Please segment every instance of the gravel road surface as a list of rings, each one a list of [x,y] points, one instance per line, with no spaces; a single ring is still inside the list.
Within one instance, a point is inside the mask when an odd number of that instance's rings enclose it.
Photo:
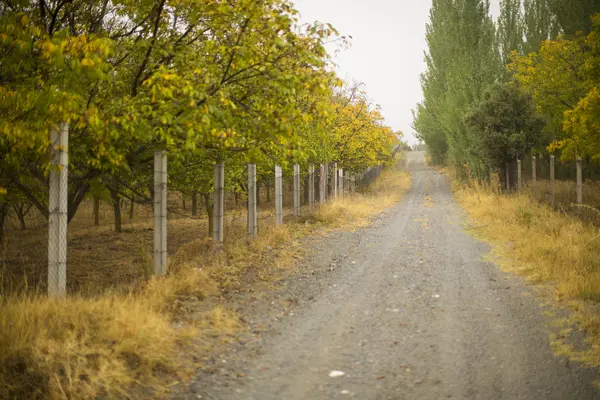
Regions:
[[[463,228],[465,217],[449,190],[445,177],[423,164],[423,153],[412,152],[408,162],[413,178],[412,188],[398,205],[378,218],[371,227],[354,232],[335,233],[324,239],[307,240],[307,245],[314,247],[300,273],[285,280],[277,294],[252,304],[241,313],[248,315],[249,333],[237,344],[212,359],[212,367],[200,374],[183,398],[223,400],[328,399],[585,399],[600,398],[592,383],[597,377],[595,372],[554,356],[549,347],[548,319],[544,316],[535,289],[524,284],[520,278],[508,276],[483,258],[489,250],[486,245],[473,239]]]

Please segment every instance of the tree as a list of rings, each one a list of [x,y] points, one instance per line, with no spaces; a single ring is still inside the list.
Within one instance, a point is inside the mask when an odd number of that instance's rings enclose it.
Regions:
[[[524,31],[525,39],[523,51],[526,54],[537,52],[544,41],[556,38],[559,32],[559,27],[555,15],[550,8],[548,0],[524,0]]]
[[[563,149],[564,157],[571,158],[575,156],[589,156],[593,161],[600,162],[600,139],[597,135],[600,131],[600,13],[594,19],[594,31],[584,39],[590,50],[586,55],[587,62],[583,65],[582,76],[586,81],[589,90],[572,109],[565,112],[564,119],[564,129],[568,137],[554,145]]]
[[[592,21],[591,17],[595,14],[600,13],[600,3],[596,0],[547,0],[549,5],[555,16],[561,30],[567,38],[574,37],[579,32],[586,34],[592,30]]]
[[[521,0],[501,0],[500,5],[500,15],[498,19],[498,25],[497,36],[498,46],[500,51],[502,64],[505,65],[509,62],[510,56],[513,51],[521,52],[523,48],[523,16],[521,10]]]
[[[497,83],[488,88],[481,101],[475,105],[466,117],[467,124],[473,135],[479,136],[479,150],[490,166],[497,168],[503,167],[517,158],[522,157],[539,143],[540,137],[540,132],[544,125],[544,121],[536,112],[535,107],[530,96],[521,90],[516,83],[511,82]]]
[[[426,142],[434,159],[443,160],[447,158],[460,169],[465,163],[478,174],[484,174],[484,161],[476,151],[476,137],[469,136],[464,121],[464,116],[470,107],[480,99],[485,88],[500,77],[501,66],[494,24],[489,14],[489,2],[482,0],[439,0],[433,2],[426,34],[428,49],[425,58],[427,69],[421,78],[424,100],[416,109],[414,125],[420,138]]]
[[[146,173],[154,150],[213,149],[217,158],[228,152],[271,152],[299,141],[295,126],[310,113],[288,99],[295,93],[327,92],[327,74],[322,73],[329,60],[323,44],[335,31],[327,24],[307,25],[298,30],[298,14],[287,0],[242,0],[231,3],[168,0],[135,2],[121,1],[62,0],[55,2],[2,2],[0,18],[0,93],[5,100],[0,107],[0,129],[4,134],[0,140],[0,187],[22,192],[43,214],[47,214],[45,184],[49,160],[47,154],[49,129],[64,121],[70,123],[70,149],[69,220],[73,217],[94,180],[110,184],[115,200],[133,189],[128,177]]]
[[[565,132],[563,128],[565,112],[573,109],[579,102],[593,87],[593,83],[584,77],[584,68],[589,58],[590,44],[584,37],[577,37],[570,41],[561,36],[554,40],[543,42],[538,53],[531,53],[525,56],[515,54],[509,68],[525,90],[530,93],[540,113],[546,117],[547,123],[542,142],[548,144],[556,140],[565,139]],[[562,155],[567,158],[568,152]]]
[[[391,159],[392,153],[395,146],[399,141],[390,128],[383,125],[383,119],[378,106],[373,107],[369,102],[361,85],[355,85],[349,88],[344,88],[333,98],[332,107],[332,114],[336,116],[332,121],[331,126],[333,150],[332,161],[337,162],[339,167],[351,171],[357,171],[378,165]]]

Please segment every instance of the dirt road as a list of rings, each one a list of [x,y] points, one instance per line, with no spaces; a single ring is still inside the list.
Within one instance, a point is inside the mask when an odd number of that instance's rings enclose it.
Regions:
[[[464,216],[448,188],[445,178],[423,164],[423,153],[411,153],[409,163],[413,176],[413,187],[395,208],[378,219],[373,227],[355,232],[335,234],[316,246],[303,273],[287,281],[277,299],[253,308],[249,322],[252,334],[230,353],[214,359],[213,372],[201,374],[185,398],[274,400],[278,399],[445,399],[583,399],[600,398],[590,383],[597,377],[594,373],[554,356],[549,348],[547,323],[533,289],[524,285],[520,278],[510,277],[482,259],[488,251],[487,246],[473,239],[463,228]],[[280,307],[284,300],[295,305],[290,308]]]

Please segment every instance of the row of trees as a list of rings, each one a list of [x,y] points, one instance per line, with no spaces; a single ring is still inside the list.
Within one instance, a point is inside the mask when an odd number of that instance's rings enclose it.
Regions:
[[[427,146],[434,162],[452,162],[462,171],[466,166],[475,175],[486,176],[489,168],[500,168],[531,151],[559,151],[563,162],[579,156],[597,159],[600,155],[600,98],[599,94],[600,78],[600,17],[594,15],[600,12],[600,2],[587,0],[502,0],[500,17],[495,22],[489,14],[489,0],[438,0],[433,2],[427,32],[428,49],[426,56],[427,70],[422,76],[423,101],[414,112],[414,127]]]
[[[33,206],[47,218],[47,191],[49,131],[63,120],[70,125],[68,219],[73,219],[81,202],[90,197],[103,197],[114,205],[116,217],[123,197],[138,202],[150,202],[153,151],[168,150],[170,185],[189,197],[203,196],[209,204],[213,181],[213,166],[218,160],[227,162],[226,185],[233,191],[243,190],[245,163],[257,163],[260,171],[271,171],[276,163],[290,169],[292,164],[335,162],[345,170],[356,171],[388,160],[399,136],[385,126],[379,110],[370,103],[362,85],[347,86],[336,77],[324,45],[333,40],[343,47],[348,43],[328,24],[299,24],[297,12],[289,0],[236,0],[232,2],[184,0],[0,0],[0,228],[9,210],[19,211]]]

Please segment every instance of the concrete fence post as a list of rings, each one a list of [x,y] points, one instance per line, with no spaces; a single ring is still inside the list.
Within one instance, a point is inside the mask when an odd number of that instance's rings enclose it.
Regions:
[[[258,233],[257,212],[257,185],[256,168],[256,164],[248,164],[248,221],[247,225],[248,229],[248,235],[252,237],[256,237]]]
[[[166,151],[158,151],[154,153],[154,197],[153,201],[154,231],[154,252],[153,256],[154,266],[154,275],[159,276],[166,274],[167,270],[168,255],[167,250],[167,193],[168,178],[167,169],[167,155]]]
[[[48,292],[49,296],[61,297],[66,295],[67,242],[68,210],[67,204],[68,192],[68,124],[62,122],[58,128],[52,128],[50,135],[51,166],[49,176],[49,209],[48,232]]]
[[[522,162],[519,158],[517,161],[517,191],[521,191],[522,187]]]
[[[325,163],[327,164],[324,164],[324,196],[326,203],[329,199],[329,164]]]
[[[550,170],[551,190],[551,204],[554,209],[555,206],[555,157],[554,155],[550,155]]]
[[[298,164],[294,164],[293,188],[294,194],[293,192],[294,208],[294,216],[299,217],[301,212],[300,207],[301,207],[300,194],[300,167]]]
[[[308,168],[308,182],[309,188],[308,186],[309,206],[311,211],[314,211],[315,205],[315,171],[314,164],[310,164]]]
[[[337,163],[334,163],[333,166],[333,180],[332,184],[333,188],[333,198],[336,199],[337,199],[338,195],[338,170]]]
[[[582,168],[582,159],[581,157],[577,157],[576,161],[577,175],[577,204],[582,204],[583,202],[583,189]]]
[[[213,212],[213,239],[215,243],[222,244],[224,240],[224,173],[224,161],[218,161],[214,168],[214,189]]]
[[[506,191],[509,192],[510,192],[510,167],[508,162],[506,165]]]
[[[283,224],[283,197],[282,176],[282,172],[281,167],[277,165],[275,168],[275,191],[276,223],[278,226]]]
[[[339,169],[338,172],[338,193],[340,198],[342,198],[344,195],[344,173],[343,169]]]
[[[324,164],[320,164],[319,177],[319,202],[321,205],[325,204],[326,200],[326,175],[325,166]]]
[[[535,191],[537,179],[537,158],[534,154],[532,157],[532,184],[534,191]]]

